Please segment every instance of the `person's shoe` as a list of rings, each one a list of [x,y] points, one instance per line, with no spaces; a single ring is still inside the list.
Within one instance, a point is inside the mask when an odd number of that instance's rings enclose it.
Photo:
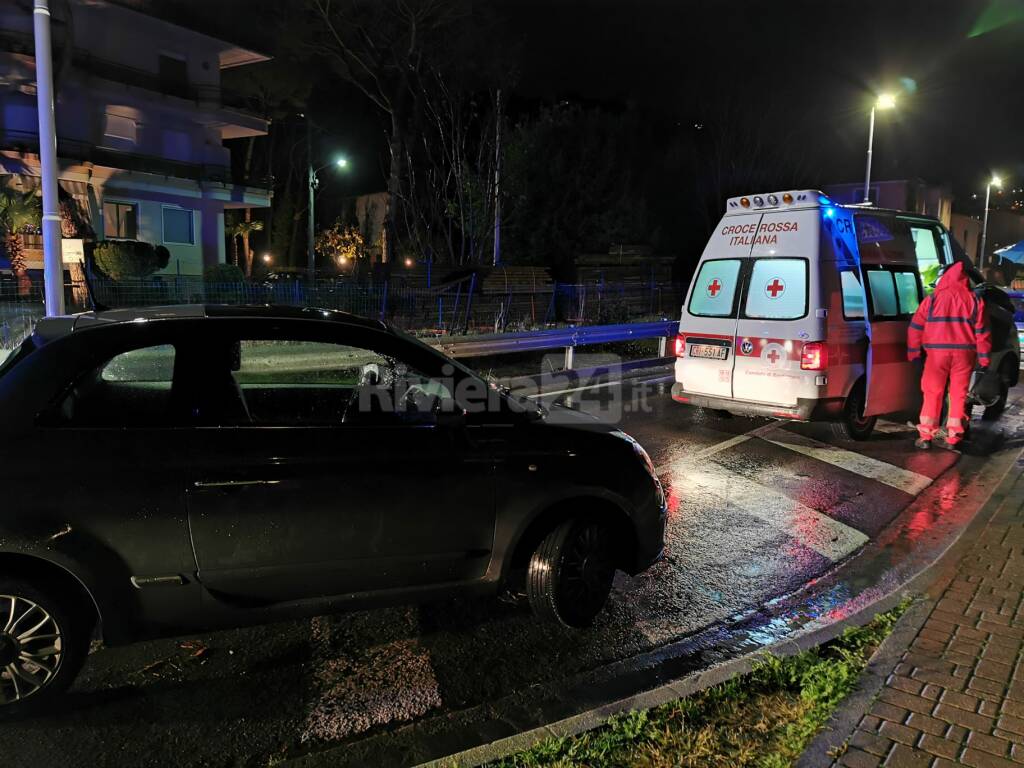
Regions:
[[[914,447],[919,450],[927,450],[931,448],[932,444],[931,440],[928,440],[923,438],[919,438],[914,442]]]

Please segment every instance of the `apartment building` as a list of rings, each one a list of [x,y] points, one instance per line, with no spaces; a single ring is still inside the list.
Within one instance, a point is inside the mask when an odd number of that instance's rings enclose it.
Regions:
[[[166,246],[172,255],[165,273],[197,276],[207,266],[225,261],[225,209],[270,206],[270,185],[234,175],[225,140],[266,135],[268,122],[238,107],[220,85],[222,70],[268,60],[263,54],[104,0],[70,0],[54,4],[53,30],[60,193],[64,218],[77,220],[77,227],[64,222],[64,237],[135,239]],[[31,0],[17,0],[0,5],[0,185],[26,190],[39,188],[38,132]],[[25,235],[30,270],[42,268],[41,238]]]

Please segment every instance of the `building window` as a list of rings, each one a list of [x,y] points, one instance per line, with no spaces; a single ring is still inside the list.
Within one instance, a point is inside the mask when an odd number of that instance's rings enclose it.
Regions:
[[[172,95],[187,98],[188,94],[188,76],[186,60],[172,55],[160,54],[159,59],[159,79],[162,92]]]
[[[194,212],[190,209],[163,207],[163,243],[194,244]]]
[[[134,203],[116,202],[105,201],[103,205],[104,233],[105,238],[137,239],[138,206]]]
[[[137,140],[137,123],[133,119],[117,115],[107,114],[105,118],[104,136],[130,142],[134,144]]]

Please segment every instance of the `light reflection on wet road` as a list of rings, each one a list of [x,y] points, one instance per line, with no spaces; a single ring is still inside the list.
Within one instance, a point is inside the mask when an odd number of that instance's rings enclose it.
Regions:
[[[536,623],[524,609],[487,600],[458,600],[416,607],[372,611],[203,636],[200,640],[209,650],[199,662],[174,639],[94,653],[65,711],[2,728],[0,752],[17,764],[59,764],[70,754],[90,754],[92,765],[259,765],[328,746],[380,726],[427,716],[425,731],[443,730],[447,717],[485,717],[493,702],[521,695],[528,709],[531,689],[652,650],[722,620],[743,615],[825,573],[881,531],[920,491],[954,463],[956,454],[938,449],[922,456],[909,450],[914,433],[896,428],[864,444],[837,444],[819,426],[776,425],[763,420],[709,418],[672,402],[663,388],[648,391],[642,412],[625,413],[620,424],[649,450],[666,486],[670,505],[666,559],[635,579],[618,575],[610,605],[591,632],[567,633]],[[628,386],[622,402],[635,401]],[[607,398],[598,389],[594,403]]]

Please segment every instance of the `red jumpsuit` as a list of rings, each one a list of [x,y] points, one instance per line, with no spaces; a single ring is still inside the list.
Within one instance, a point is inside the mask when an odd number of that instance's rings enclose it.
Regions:
[[[949,386],[949,411],[947,423],[947,442],[953,446],[963,438],[966,399],[972,373],[977,362],[983,368],[990,364],[991,336],[987,324],[984,302],[971,291],[961,262],[957,262],[945,272],[938,282],[934,294],[926,298],[915,313],[908,332],[908,356],[912,361],[925,352],[925,362],[922,380],[923,402],[918,430],[922,440],[932,440],[938,431],[943,398],[947,382]]]

